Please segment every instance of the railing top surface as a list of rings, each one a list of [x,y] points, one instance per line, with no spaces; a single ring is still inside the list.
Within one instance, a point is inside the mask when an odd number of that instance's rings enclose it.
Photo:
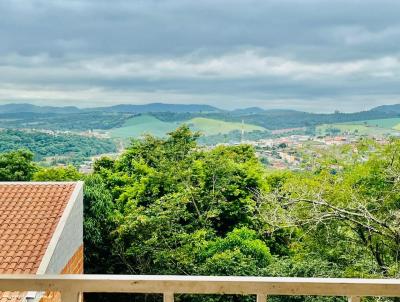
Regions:
[[[42,291],[104,292],[147,293],[167,293],[210,294],[258,294],[281,295],[315,295],[338,296],[400,296],[400,279],[369,279],[335,278],[301,278],[279,277],[249,277],[227,276],[182,276],[160,275],[0,275],[0,291],[23,291],[27,290]]]
[[[0,281],[9,280],[32,281],[34,280],[63,281],[67,280],[72,281],[111,281],[153,281],[157,282],[161,281],[198,282],[240,282],[275,283],[319,283],[342,284],[391,284],[400,285],[400,279],[389,278],[385,279],[346,278],[319,278],[297,277],[264,277],[242,276],[197,276],[175,275],[121,275],[99,274],[74,274],[52,275],[18,274],[0,274]]]

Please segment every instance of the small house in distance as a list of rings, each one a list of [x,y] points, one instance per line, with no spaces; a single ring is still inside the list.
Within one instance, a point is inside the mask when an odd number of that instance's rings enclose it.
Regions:
[[[0,274],[83,274],[83,182],[0,182]],[[53,302],[61,300],[57,293],[18,292],[0,292],[0,302],[29,301]]]

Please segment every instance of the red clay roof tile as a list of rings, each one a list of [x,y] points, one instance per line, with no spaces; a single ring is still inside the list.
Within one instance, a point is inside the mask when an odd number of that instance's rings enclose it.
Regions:
[[[30,183],[0,183],[0,274],[9,273],[18,274],[22,273],[27,274],[32,274],[36,273],[60,218],[75,187],[75,183],[44,184]],[[26,293],[18,292],[0,292],[0,302],[22,302]]]
[[[54,183],[50,184],[36,183],[0,183],[0,273],[36,273],[51,238],[74,189],[76,184],[72,183]]]

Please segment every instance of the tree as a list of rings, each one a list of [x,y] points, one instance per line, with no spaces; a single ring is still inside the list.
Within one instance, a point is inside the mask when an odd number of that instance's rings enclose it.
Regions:
[[[90,137],[74,134],[53,134],[45,133],[42,131],[29,131],[9,129],[0,130],[0,139],[1,143],[0,148],[0,152],[6,152],[12,150],[27,148],[34,153],[34,161],[44,161],[48,158],[52,157],[56,161],[57,157],[59,158],[58,162],[63,161],[72,164],[78,165],[91,156],[104,153],[116,152],[116,147],[114,142],[109,139],[102,139],[94,137]]]
[[[33,153],[24,149],[4,153],[0,153],[0,181],[29,181],[34,173],[37,169],[37,166],[33,162]]]
[[[399,192],[400,180],[398,176],[400,172],[400,142],[395,140],[384,146],[361,143],[353,150],[343,146],[338,153],[324,154],[311,171],[291,175],[283,180],[278,186],[273,186],[269,193],[264,193],[259,195],[260,208],[259,214],[269,232],[283,229],[302,232],[302,239],[297,246],[296,255],[318,253],[319,257],[338,264],[343,270],[343,276],[399,276],[400,238]]]
[[[209,151],[201,149],[196,142],[199,134],[190,132],[188,127],[182,126],[162,140],[148,135],[142,140],[134,140],[121,157],[114,161],[102,160],[96,164],[96,174],[102,178],[115,203],[113,218],[115,230],[111,232],[113,237],[112,252],[119,260],[119,273],[147,274],[237,274],[248,275],[261,272],[271,259],[268,248],[258,237],[257,232],[253,230],[255,209],[254,191],[263,187],[262,166],[257,159],[253,148],[249,146],[219,147]]]
[[[110,252],[113,246],[112,237],[112,232],[115,228],[115,224],[112,216],[115,206],[112,200],[112,195],[106,187],[102,178],[98,175],[90,175],[85,177],[84,196],[84,223],[85,273],[115,273],[119,271],[115,267],[115,256]]]
[[[59,167],[41,168],[33,174],[32,180],[37,181],[73,181],[80,180],[84,179],[82,174],[78,172],[76,168],[72,166],[68,166],[66,167]]]

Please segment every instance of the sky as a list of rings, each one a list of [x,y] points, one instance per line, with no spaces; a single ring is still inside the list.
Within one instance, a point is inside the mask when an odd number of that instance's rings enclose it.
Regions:
[[[390,0],[161,0],[0,0],[0,103],[27,102],[42,105],[91,107],[126,103],[139,104],[154,102],[208,104],[226,109],[256,106],[263,108],[287,108],[316,112],[330,112],[337,110],[348,112],[364,110],[380,105],[400,103],[400,0]]]

